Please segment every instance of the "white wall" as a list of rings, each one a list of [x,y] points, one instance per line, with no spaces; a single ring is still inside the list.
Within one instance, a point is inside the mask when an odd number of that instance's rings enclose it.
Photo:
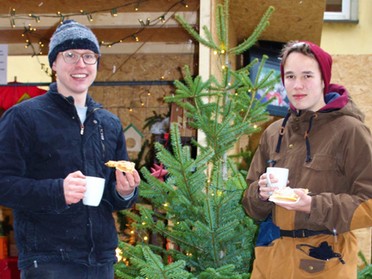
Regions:
[[[8,61],[7,78],[8,82],[12,82],[16,78],[18,82],[28,83],[29,82],[35,83],[36,82],[51,82],[51,78],[42,68],[41,62],[45,64],[48,69],[49,67],[47,56],[33,56],[35,57],[27,56],[8,56]]]

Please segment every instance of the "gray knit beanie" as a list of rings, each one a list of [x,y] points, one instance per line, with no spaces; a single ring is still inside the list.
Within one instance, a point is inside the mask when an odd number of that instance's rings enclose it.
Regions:
[[[89,49],[95,53],[100,54],[99,44],[97,38],[89,28],[73,20],[66,20],[61,24],[59,25],[50,40],[48,57],[50,68],[55,60],[59,52],[71,49]]]

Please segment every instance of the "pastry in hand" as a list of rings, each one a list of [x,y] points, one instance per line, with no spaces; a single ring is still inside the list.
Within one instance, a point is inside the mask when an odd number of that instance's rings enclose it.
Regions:
[[[115,168],[118,170],[123,171],[121,172],[133,173],[133,172],[135,168],[135,163],[128,161],[123,160],[119,161],[116,161],[110,160],[104,164],[109,167]]]
[[[280,188],[275,190],[271,196],[270,199],[274,200],[278,202],[282,201],[285,202],[295,202],[297,201],[299,197],[295,192],[293,188],[287,187],[283,187],[285,188]],[[308,194],[308,189],[299,189],[301,190]]]

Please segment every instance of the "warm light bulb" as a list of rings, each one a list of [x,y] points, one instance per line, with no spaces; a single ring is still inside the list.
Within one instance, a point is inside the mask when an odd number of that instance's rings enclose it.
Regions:
[[[117,15],[117,9],[115,8],[111,10],[111,15],[114,17],[118,16]]]
[[[165,21],[165,19],[164,15],[162,16],[160,16],[159,19],[163,24]]]
[[[115,253],[116,251],[116,256],[119,262],[122,260],[122,250],[121,252],[120,248],[116,248]]]

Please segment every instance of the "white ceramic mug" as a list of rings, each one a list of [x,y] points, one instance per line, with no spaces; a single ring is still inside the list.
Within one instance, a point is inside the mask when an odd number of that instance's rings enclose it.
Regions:
[[[86,176],[86,182],[87,180],[86,187],[86,191],[84,195],[83,202],[83,204],[90,206],[98,206],[102,198],[105,184],[105,179],[103,178],[90,176]]]
[[[266,171],[267,177],[267,183],[269,187],[283,188],[287,186],[288,179],[289,169],[285,168],[275,167],[268,167]],[[272,177],[278,180],[278,182],[274,183],[270,181],[270,175],[271,173]]]

